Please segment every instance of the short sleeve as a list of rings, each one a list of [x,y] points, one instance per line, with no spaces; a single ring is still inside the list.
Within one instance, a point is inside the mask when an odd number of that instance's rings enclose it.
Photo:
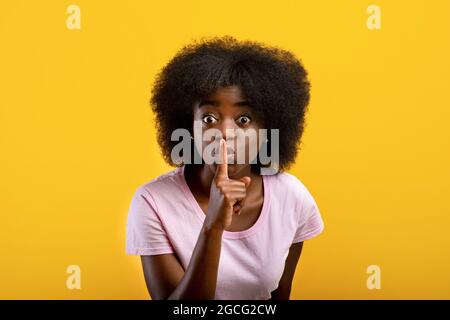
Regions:
[[[303,195],[302,200],[299,204],[298,208],[300,214],[298,220],[296,232],[294,238],[293,243],[301,242],[312,238],[323,232],[324,226],[323,220],[321,214],[317,205],[314,199],[306,187],[303,184],[302,189]]]
[[[162,223],[153,199],[148,191],[142,186],[137,189],[132,198],[128,213],[126,229],[126,253],[130,255],[154,255],[174,252],[173,248],[167,235]]]

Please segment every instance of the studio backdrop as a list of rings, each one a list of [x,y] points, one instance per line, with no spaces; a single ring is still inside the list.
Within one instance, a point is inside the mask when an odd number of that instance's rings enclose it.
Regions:
[[[450,108],[449,89],[450,79],[450,2],[442,0],[418,1],[353,0],[339,1],[113,1],[1,1],[0,11],[0,299],[149,299],[139,257],[125,254],[127,212],[136,187],[172,169],[164,160],[157,142],[157,129],[149,101],[156,74],[183,46],[203,37],[232,36],[240,40],[252,40],[289,50],[301,60],[308,72],[311,83],[311,99],[306,116],[305,128],[297,158],[289,173],[299,178],[314,196],[325,224],[324,232],[314,240],[306,241],[293,282],[291,299],[450,299],[450,293]]]

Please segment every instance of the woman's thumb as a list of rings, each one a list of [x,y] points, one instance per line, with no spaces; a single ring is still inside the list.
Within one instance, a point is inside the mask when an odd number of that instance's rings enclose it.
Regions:
[[[251,178],[247,176],[240,178],[239,180],[244,183],[246,188],[248,188],[248,187],[251,182]]]

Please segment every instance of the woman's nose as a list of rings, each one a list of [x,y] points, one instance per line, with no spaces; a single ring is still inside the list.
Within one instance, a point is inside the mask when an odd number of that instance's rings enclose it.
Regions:
[[[219,126],[218,130],[219,129],[221,133],[223,138],[226,140],[231,140],[235,138],[236,134],[236,129],[238,129],[238,127],[235,123],[234,120],[224,120]]]

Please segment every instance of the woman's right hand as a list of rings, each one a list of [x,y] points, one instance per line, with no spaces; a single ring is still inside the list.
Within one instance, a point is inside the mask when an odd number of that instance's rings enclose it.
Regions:
[[[221,161],[217,166],[214,178],[211,185],[208,208],[204,224],[208,229],[224,230],[231,225],[232,219],[234,214],[240,214],[241,210],[243,207],[247,189],[251,181],[251,178],[247,176],[240,178],[239,180],[229,179],[228,174],[227,151],[226,141],[222,138],[220,141],[220,153]]]

